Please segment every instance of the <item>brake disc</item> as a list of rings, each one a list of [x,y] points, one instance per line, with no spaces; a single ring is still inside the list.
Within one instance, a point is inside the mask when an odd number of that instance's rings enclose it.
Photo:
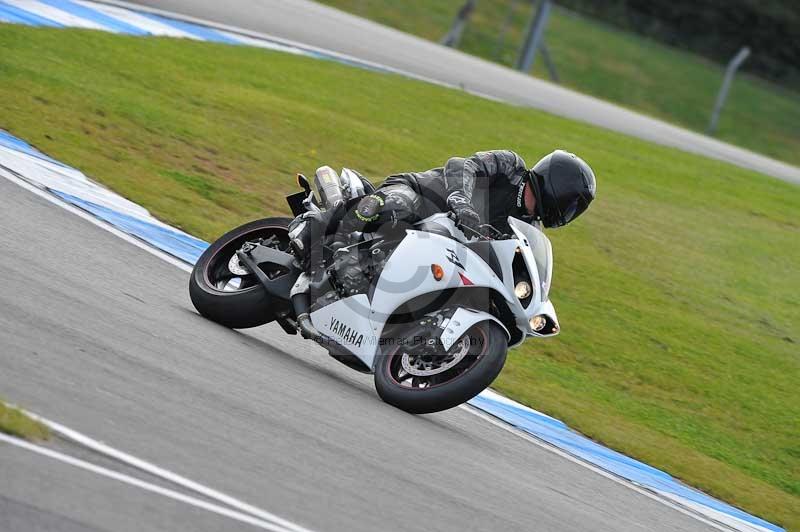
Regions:
[[[454,367],[468,354],[470,346],[469,338],[463,338],[459,344],[449,352],[441,355],[422,355],[403,353],[401,360],[402,367],[408,373],[414,376],[430,376],[442,373]]]
[[[241,262],[235,253],[231,258],[228,263],[228,268],[230,272],[236,275],[243,276],[250,275],[251,273]]]

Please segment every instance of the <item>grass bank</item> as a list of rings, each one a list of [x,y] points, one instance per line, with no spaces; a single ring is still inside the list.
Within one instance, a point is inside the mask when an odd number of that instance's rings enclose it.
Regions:
[[[701,57],[663,45],[655,41],[590,20],[563,9],[552,10],[545,38],[563,85],[580,91],[704,133],[722,79],[724,68]],[[718,127],[717,138],[798,165],[800,161],[800,94],[741,73],[735,80]],[[534,3],[515,0],[480,0],[464,35],[460,50],[510,66],[515,63]],[[429,39],[438,41],[447,31],[463,0],[410,0],[400,3],[387,0],[320,0],[325,3]],[[517,7],[501,47],[498,39],[510,6],[514,1]],[[534,76],[548,78],[541,57],[536,60]]]
[[[516,150],[531,162],[558,146],[573,150],[591,162],[599,178],[599,195],[590,212],[568,228],[550,232],[556,260],[553,296],[564,330],[555,340],[528,343],[512,352],[496,387],[503,393],[557,417],[594,438],[671,473],[715,495],[781,524],[800,529],[800,390],[799,329],[800,188],[749,171],[538,112],[476,98],[457,91],[311,59],[254,49],[168,39],[144,39],[77,30],[55,30],[0,25],[0,126],[150,209],[155,215],[205,239],[213,239],[232,226],[257,217],[287,212],[282,195],[294,189],[293,172],[310,171],[322,163],[355,167],[377,181],[387,173],[438,166],[452,155],[505,146]]]
[[[7,405],[2,401],[0,401],[0,432],[32,441],[49,438],[49,431],[47,427],[37,421],[34,420],[18,409]]]

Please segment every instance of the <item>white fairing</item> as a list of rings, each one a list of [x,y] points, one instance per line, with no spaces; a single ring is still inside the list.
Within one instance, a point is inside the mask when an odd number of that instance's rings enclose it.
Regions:
[[[502,282],[489,266],[474,252],[461,243],[447,237],[420,231],[408,231],[407,236],[400,244],[385,265],[375,289],[372,305],[373,320],[385,320],[404,302],[424,294],[468,286],[493,288],[509,299],[514,295],[509,295]],[[445,271],[442,278],[439,282],[432,276],[431,267],[435,263]],[[513,241],[504,241],[514,249]]]
[[[504,325],[496,318],[487,312],[464,308],[459,308],[448,321],[442,324],[443,331],[440,339],[445,350],[449,350],[456,342],[462,336],[474,325],[483,321],[492,321],[498,324],[509,338],[509,334]]]
[[[552,278],[552,247],[549,240],[540,229],[532,225],[510,217],[508,221],[519,240],[526,244],[524,254],[526,262],[532,272],[536,272],[538,280],[537,289],[541,301],[547,300]]]
[[[376,332],[370,319],[370,305],[366,294],[358,294],[351,297],[342,299],[311,313],[311,321],[319,331],[346,348],[359,358],[369,367],[373,367],[373,361],[378,349],[380,336]]]
[[[552,280],[552,245],[541,229],[509,216],[508,222],[520,244],[520,250],[530,275],[534,292],[528,307],[524,309],[522,314],[516,314],[517,324],[526,335],[538,337],[556,335],[560,330],[560,325],[554,308],[549,299],[549,292]],[[545,335],[533,331],[528,320],[537,315],[546,315],[556,326],[555,333]],[[513,290],[513,281],[507,285]]]
[[[498,323],[510,338],[522,336],[518,343],[528,336],[542,336],[531,329],[529,322],[534,315],[545,314],[553,323],[558,324],[554,308],[548,299],[552,267],[552,253],[548,239],[540,230],[516,219],[508,218],[516,238],[488,242],[494,252],[502,269],[502,280],[478,254],[468,247],[463,233],[457,229],[447,215],[439,214],[426,219],[423,223],[436,224],[450,232],[452,238],[420,230],[408,230],[407,235],[393,252],[384,267],[371,295],[360,294],[340,300],[311,313],[312,322],[321,332],[349,350],[369,367],[374,368],[375,357],[380,351],[380,342],[386,322],[403,304],[417,297],[427,295],[434,297],[445,289],[485,287],[501,295],[514,315],[519,333],[511,334],[497,317],[485,311],[461,308],[447,321],[441,324],[442,332],[441,340],[448,349],[474,324],[488,320]],[[522,254],[531,279],[534,293],[525,308],[514,294],[514,279],[512,265],[516,253]],[[432,272],[432,264],[441,267],[444,275],[437,281]]]

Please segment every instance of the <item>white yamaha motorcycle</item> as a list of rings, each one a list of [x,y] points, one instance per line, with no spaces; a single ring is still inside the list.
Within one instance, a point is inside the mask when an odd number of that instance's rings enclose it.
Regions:
[[[444,213],[426,218],[398,236],[364,232],[359,242],[334,253],[323,240],[317,266],[305,274],[298,264],[289,245],[289,218],[268,218],[251,222],[224,234],[205,251],[196,264],[190,279],[190,297],[199,314],[230,328],[249,328],[276,321],[288,335],[300,333],[324,346],[333,357],[356,370],[373,374],[377,392],[384,401],[410,413],[428,413],[444,410],[466,402],[486,388],[499,374],[505,362],[507,349],[523,342],[528,337],[551,337],[559,332],[558,319],[548,296],[552,272],[552,252],[549,240],[537,227],[513,218],[507,219],[513,235],[502,235],[492,227],[484,227],[493,237],[467,235]],[[352,204],[375,188],[358,173],[345,168],[340,175],[324,166],[316,174],[317,197],[305,177],[297,176],[303,191],[286,197],[294,214],[321,214],[337,205]],[[336,275],[341,256],[356,257],[364,276],[357,283]]]

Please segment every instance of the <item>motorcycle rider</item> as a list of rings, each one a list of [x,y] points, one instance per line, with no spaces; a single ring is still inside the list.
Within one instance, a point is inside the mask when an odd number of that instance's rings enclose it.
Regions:
[[[336,277],[348,294],[363,292],[369,286],[357,253],[339,249],[348,245],[354,232],[401,231],[414,222],[439,212],[452,212],[460,226],[478,233],[484,221],[505,233],[508,215],[550,228],[566,225],[583,213],[595,198],[596,179],[590,166],[574,154],[559,149],[544,157],[529,170],[520,156],[510,150],[495,150],[476,153],[468,158],[452,157],[444,166],[423,172],[392,175],[374,192],[360,199],[355,207],[346,212],[346,206],[342,203],[323,213],[303,213],[289,225],[290,244],[305,271],[291,291],[291,299],[297,318],[297,324],[302,336],[320,341],[323,337],[312,324],[309,315],[310,283],[320,278],[324,268],[321,242],[335,229],[333,243]]]
[[[375,192],[359,200],[356,207],[346,212],[337,227],[336,223],[343,209],[333,209],[325,219],[309,224],[302,223],[303,214],[290,224],[290,238],[295,252],[304,266],[308,265],[312,244],[335,229],[334,249],[347,245],[353,233],[381,229],[402,229],[408,225],[438,212],[452,212],[461,226],[480,233],[482,221],[505,232],[508,215],[550,228],[566,225],[584,212],[595,198],[596,180],[593,171],[585,161],[570,152],[557,150],[544,157],[529,170],[523,159],[513,151],[505,150],[480,151],[467,158],[455,157],[449,159],[444,166],[426,171],[391,175]],[[346,266],[358,269],[356,260]]]

